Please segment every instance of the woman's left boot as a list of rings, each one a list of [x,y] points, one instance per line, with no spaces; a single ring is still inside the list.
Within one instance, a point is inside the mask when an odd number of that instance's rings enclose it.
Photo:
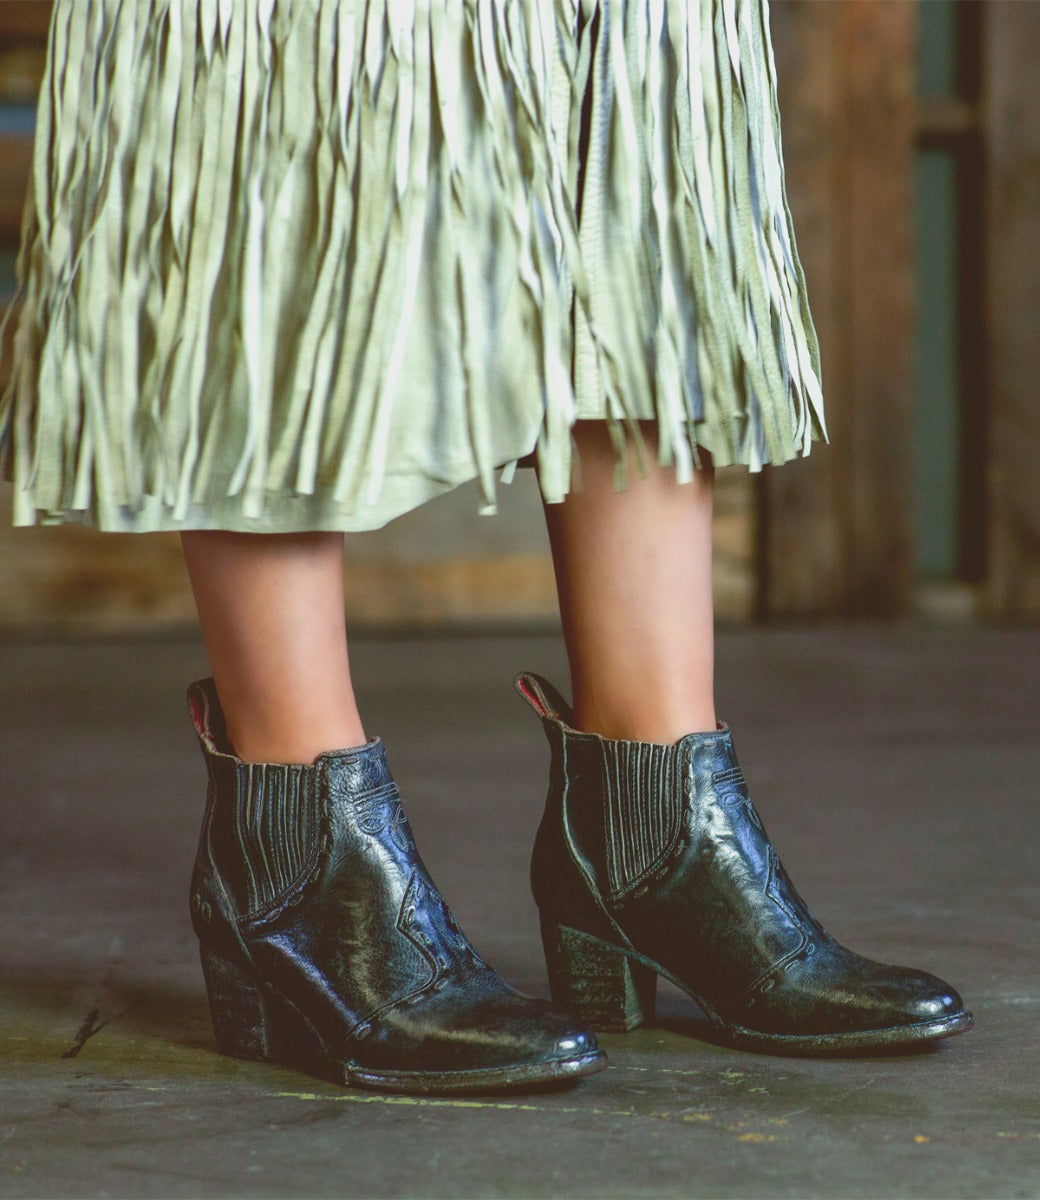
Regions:
[[[222,1052],[239,1057],[281,1061],[357,1086],[420,1093],[502,1089],[571,1081],[606,1066],[593,1036],[574,1019],[513,989],[473,950],[442,899],[418,855],[381,742],[321,755],[312,766],[242,762],[232,752],[213,683],[208,679],[189,688],[189,706],[209,774],[209,794],[192,885],[191,904],[218,1046]]]
[[[728,729],[691,734],[672,745],[615,740],[576,730],[567,706],[545,680],[527,674],[517,677],[518,690],[541,718],[553,755],[546,811],[535,842],[531,879],[539,909],[553,998],[597,1029],[630,1029],[653,1015],[657,976],[667,977],[693,998],[726,1041],[741,1048],[791,1053],[830,1053],[906,1045],[949,1036],[970,1028],[973,1021],[956,992],[942,980],[922,972],[869,960],[841,946],[815,919],[787,876],[752,805]]]

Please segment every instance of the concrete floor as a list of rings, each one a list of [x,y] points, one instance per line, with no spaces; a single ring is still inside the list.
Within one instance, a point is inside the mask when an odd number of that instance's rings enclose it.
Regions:
[[[185,683],[205,669],[197,642],[0,645],[0,890],[0,1195],[7,1197],[443,1197],[1032,1197],[1040,1195],[1039,885],[1036,868],[1040,631],[856,629],[722,634],[719,645],[721,712],[732,724],[757,804],[799,888],[837,935],[862,952],[931,969],[958,985],[976,1014],[977,1030],[917,1054],[832,1061],[775,1058],[727,1050],[700,1040],[696,1010],[683,996],[669,993],[654,1027],[604,1038],[612,1069],[570,1091],[495,1099],[420,1100],[348,1091],[288,1070],[224,1059],[215,1053],[185,900],[202,795],[203,767],[180,702]],[[539,814],[547,757],[538,724],[511,693],[511,672],[524,666],[564,679],[562,655],[553,639],[527,636],[359,641],[353,658],[370,730],[385,735],[423,853],[465,928],[503,973],[530,991],[543,992],[544,972],[526,877],[528,848]]]

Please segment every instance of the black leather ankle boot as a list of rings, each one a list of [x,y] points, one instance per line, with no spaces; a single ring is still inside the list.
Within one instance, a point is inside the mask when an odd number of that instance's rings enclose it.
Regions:
[[[380,743],[322,755],[312,766],[244,763],[233,755],[211,680],[190,687],[188,701],[209,773],[209,794],[192,885],[191,903],[218,1046],[226,1055],[282,1061],[359,1086],[419,1093],[506,1088],[575,1079],[606,1065],[593,1037],[571,1018],[516,991],[479,957],[458,927],[420,860]]]
[[[532,868],[553,997],[599,1030],[628,1030],[653,1016],[657,976],[668,978],[693,998],[729,1044],[749,1049],[801,1053],[853,1051],[945,1037],[972,1027],[958,993],[934,976],[867,960],[838,944],[813,917],[783,869],[750,800],[728,729],[689,735],[673,745],[617,741],[573,730],[568,708],[546,681],[527,674],[517,677],[518,690],[540,716],[553,753],[546,813],[536,839]]]

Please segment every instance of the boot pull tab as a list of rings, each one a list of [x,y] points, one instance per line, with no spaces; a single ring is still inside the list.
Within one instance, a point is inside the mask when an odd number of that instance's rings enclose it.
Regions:
[[[187,701],[190,715],[198,738],[211,753],[224,754],[228,752],[229,745],[222,712],[217,699],[214,681],[209,678],[192,683],[187,692]]]
[[[569,726],[573,724],[573,717],[570,707],[555,688],[543,678],[532,673],[523,672],[516,676],[515,685],[518,692],[542,720],[549,720],[559,722]]]

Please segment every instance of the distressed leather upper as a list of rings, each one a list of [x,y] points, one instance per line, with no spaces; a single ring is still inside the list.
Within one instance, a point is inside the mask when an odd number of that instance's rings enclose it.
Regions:
[[[782,1037],[883,1029],[941,1019],[964,1012],[960,997],[944,981],[918,971],[873,962],[841,946],[816,921],[781,865],[751,799],[727,728],[690,735],[670,746],[615,741],[573,730],[562,717],[565,707],[549,685],[533,676],[520,676],[519,689],[542,718],[553,756],[546,812],[536,840],[531,872],[535,897],[544,917],[637,953],[673,978],[719,1023]]]
[[[251,971],[304,1015],[331,1061],[354,1063],[373,1071],[464,1071],[594,1053],[596,1041],[566,1016],[510,987],[473,949],[440,896],[418,853],[381,743],[320,756],[313,766],[245,765],[229,751],[211,681],[193,685],[188,700],[210,774],[210,794],[192,886],[193,923],[202,943]]]

